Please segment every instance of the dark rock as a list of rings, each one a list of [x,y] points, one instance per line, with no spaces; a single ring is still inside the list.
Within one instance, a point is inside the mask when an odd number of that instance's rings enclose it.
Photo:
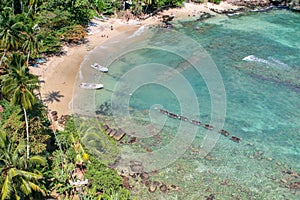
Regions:
[[[161,184],[157,181],[155,181],[154,180],[153,185],[156,185],[157,186]]]
[[[129,144],[133,144],[137,142],[137,137],[130,137],[127,142]]]
[[[209,13],[203,12],[205,13],[201,14],[197,20],[197,21],[201,21],[212,17],[212,16],[214,16]]]
[[[122,186],[125,188],[130,189],[129,178],[127,176],[123,176],[122,179]]]
[[[139,165],[131,165],[130,167],[132,171],[132,172],[137,173],[142,173],[143,171],[143,166]]]
[[[174,18],[174,16],[167,15],[163,15],[162,18],[162,22],[165,23],[172,21]]]
[[[140,176],[141,178],[142,179],[149,179],[149,177],[150,177],[148,173],[144,172],[143,173],[142,172]]]
[[[270,1],[271,0],[227,0],[228,3],[239,6],[243,6],[251,8],[262,7],[269,6],[271,4]]]
[[[210,194],[210,195],[206,197],[206,200],[213,200],[214,198],[214,194]]]
[[[58,120],[58,116],[56,114],[54,117],[53,115],[53,120],[56,121]]]
[[[145,186],[148,187],[151,185],[151,180],[146,180],[145,182]]]
[[[61,118],[57,120],[59,124],[63,124],[64,122],[65,121]]]
[[[167,190],[167,186],[164,184],[163,184],[159,187],[161,192],[166,192]]]

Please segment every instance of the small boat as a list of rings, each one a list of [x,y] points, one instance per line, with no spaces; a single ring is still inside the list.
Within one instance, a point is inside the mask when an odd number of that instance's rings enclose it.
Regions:
[[[201,124],[201,122],[196,120],[192,120],[189,122],[195,125],[200,126]]]
[[[204,124],[204,128],[211,130],[213,130],[215,128],[211,125],[209,124]]]
[[[183,121],[188,121],[188,118],[183,116],[179,116],[179,119]]]
[[[232,135],[231,140],[238,143],[242,140],[241,139],[235,136],[233,136]]]
[[[231,134],[227,131],[223,129],[222,129],[218,131],[219,133],[227,137],[228,136]]]
[[[178,119],[179,116],[176,114],[168,112],[168,116],[175,119]]]
[[[162,109],[158,110],[163,114],[167,114],[170,113],[166,110]]]
[[[103,84],[89,83],[81,83],[80,86],[80,88],[85,89],[100,89],[104,87]]]
[[[95,63],[91,65],[91,67],[97,70],[105,73],[108,72],[108,68],[100,65],[101,64]]]

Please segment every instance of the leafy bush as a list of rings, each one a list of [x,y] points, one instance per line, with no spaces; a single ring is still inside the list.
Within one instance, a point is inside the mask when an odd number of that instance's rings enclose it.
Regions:
[[[62,40],[69,43],[76,43],[80,41],[85,37],[87,36],[87,34],[83,26],[79,25],[70,25],[72,26],[67,26],[60,29],[58,33],[61,39]]]
[[[118,196],[118,200],[119,199],[125,200],[130,198],[130,192],[122,187],[122,179],[117,173],[115,170],[110,169],[104,164],[100,161],[94,157],[91,157],[91,162],[88,166],[85,176],[92,183],[90,188],[89,189],[89,194],[91,194],[96,197],[98,193],[101,193],[101,199],[109,199],[110,196]]]

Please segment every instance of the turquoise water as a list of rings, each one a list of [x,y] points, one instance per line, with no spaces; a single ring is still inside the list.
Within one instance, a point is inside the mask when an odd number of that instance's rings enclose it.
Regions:
[[[300,199],[300,190],[288,189],[291,183],[300,181],[299,177],[282,172],[287,169],[300,173],[300,56],[300,15],[284,10],[277,10],[266,13],[253,13],[233,18],[223,17],[213,18],[203,22],[179,21],[174,24],[176,32],[168,30],[152,28],[152,29],[143,28],[135,33],[128,33],[121,38],[110,41],[92,52],[82,65],[82,69],[79,80],[87,79],[103,83],[106,89],[97,92],[85,93],[75,90],[75,96],[81,96],[79,103],[74,105],[80,110],[92,115],[107,101],[107,109],[102,109],[100,119],[109,125],[121,127],[129,133],[139,137],[139,143],[119,146],[124,152],[123,160],[130,159],[142,160],[149,170],[157,169],[159,172],[151,174],[151,179],[179,187],[180,191],[159,192],[149,193],[147,187],[140,183],[133,181],[133,194],[141,199],[204,199],[213,194],[216,199]],[[207,123],[211,123],[216,127],[213,132],[176,119],[169,118],[159,113],[157,109],[162,107],[172,112]],[[100,75],[87,67],[95,61],[109,66],[109,73]],[[216,132],[222,127],[232,134],[243,139],[240,143],[236,143]],[[152,157],[145,150],[145,146],[152,151]]]

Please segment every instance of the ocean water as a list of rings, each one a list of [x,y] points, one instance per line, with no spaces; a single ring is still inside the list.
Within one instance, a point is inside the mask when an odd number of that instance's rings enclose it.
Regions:
[[[172,30],[142,27],[134,33],[130,32],[107,42],[90,53],[82,64],[77,81],[104,83],[104,89],[97,91],[84,91],[74,87],[74,113],[94,117],[97,110],[98,122],[121,128],[130,135],[138,137],[137,144],[120,144],[115,147],[121,149],[119,163],[114,163],[119,169],[130,170],[130,161],[142,161],[144,170],[151,173],[150,180],[170,185],[175,185],[177,189],[172,188],[166,193],[158,190],[154,193],[148,192],[148,188],[137,179],[130,182],[134,186],[131,193],[139,199],[205,199],[211,195],[216,199],[300,199],[300,189],[290,189],[291,184],[300,181],[300,131],[300,15],[286,10],[274,10],[266,13],[249,13],[242,16],[226,17],[217,17],[204,21],[177,21]],[[183,116],[213,125],[215,129],[211,131],[186,121],[171,118],[159,112],[161,108]],[[100,63],[110,68],[108,74],[98,73],[88,66],[95,62]],[[231,134],[227,137],[218,134],[219,129],[225,129]],[[242,139],[238,144],[230,139],[233,135]],[[110,152],[102,149],[106,155]]]

